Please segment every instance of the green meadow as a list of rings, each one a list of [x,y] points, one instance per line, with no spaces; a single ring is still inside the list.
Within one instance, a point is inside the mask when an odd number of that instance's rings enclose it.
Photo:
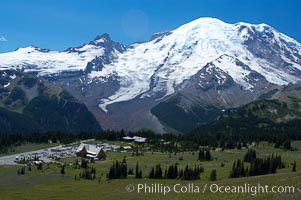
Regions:
[[[32,166],[30,172],[26,166],[25,175],[18,175],[17,171],[21,169],[21,166],[0,166],[0,180],[1,200],[30,199],[84,199],[82,200],[92,199],[185,199],[189,200],[194,199],[301,199],[301,192],[295,190],[294,194],[274,193],[247,194],[211,192],[209,188],[211,184],[216,184],[220,186],[240,186],[246,184],[252,185],[285,186],[294,186],[301,189],[301,150],[287,151],[280,149],[275,149],[272,144],[261,142],[254,148],[257,153],[257,157],[264,157],[273,153],[281,156],[285,163],[285,168],[278,170],[276,174],[251,177],[230,179],[229,175],[234,161],[238,159],[242,159],[247,150],[239,150],[235,149],[222,151],[217,151],[211,150],[212,161],[197,161],[198,152],[180,152],[176,153],[146,152],[141,156],[133,156],[131,152],[107,152],[107,159],[104,161],[98,161],[94,163],[89,163],[89,166],[96,168],[96,180],[74,180],[83,170],[74,167],[74,163],[76,159],[81,160],[81,158],[66,158],[59,160],[65,164],[65,175],[60,174],[61,168],[58,164],[43,165],[43,170],[37,170],[37,166]],[[187,165],[191,167],[200,166],[204,167],[204,173],[201,173],[200,180],[191,181],[159,179],[148,179],[149,172],[156,164],[160,164],[164,172],[165,168],[177,162],[179,170]],[[127,167],[135,169],[137,161],[142,172],[143,179],[135,179],[134,175],[129,175],[127,179],[122,179],[108,180],[106,176],[111,165],[117,160],[121,160],[126,157]],[[199,192],[181,193],[170,192],[164,196],[162,193],[144,193],[144,190],[137,194],[137,184],[145,184],[149,185],[156,184],[172,187],[176,184],[183,186],[193,185],[201,189]],[[212,169],[217,169],[217,181],[209,181],[210,173]],[[135,191],[129,192],[125,189],[129,184],[133,184]],[[292,172],[292,163],[296,160],[297,172]],[[301,142],[297,141],[291,144],[297,148],[301,146]],[[203,194],[204,185],[207,185]],[[182,156],[183,160],[178,159]]]

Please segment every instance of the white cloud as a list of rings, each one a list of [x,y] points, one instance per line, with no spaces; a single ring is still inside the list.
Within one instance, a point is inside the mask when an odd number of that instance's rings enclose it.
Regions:
[[[1,36],[0,37],[0,42],[7,42],[8,41],[5,37]]]

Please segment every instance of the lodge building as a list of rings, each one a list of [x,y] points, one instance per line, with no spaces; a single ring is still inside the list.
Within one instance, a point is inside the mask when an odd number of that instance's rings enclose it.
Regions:
[[[86,144],[82,143],[77,149],[76,151],[76,155],[80,157],[92,159],[99,160],[104,160],[106,159],[106,155],[103,149],[103,148],[100,147],[95,145]]]

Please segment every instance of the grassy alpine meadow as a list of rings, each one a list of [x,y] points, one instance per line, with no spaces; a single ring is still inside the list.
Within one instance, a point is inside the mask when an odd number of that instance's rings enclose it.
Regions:
[[[301,199],[301,192],[296,189],[301,189],[301,150],[290,151],[286,151],[282,149],[275,149],[273,144],[265,142],[261,142],[254,147],[258,157],[265,157],[271,154],[275,154],[280,155],[286,166],[282,169],[278,169],[276,174],[239,178],[228,178],[234,161],[243,158],[247,151],[246,149],[239,150],[235,149],[220,151],[210,150],[212,161],[198,161],[198,152],[183,152],[173,153],[151,152],[146,151],[142,155],[136,156],[130,152],[108,151],[106,160],[87,164],[96,169],[96,176],[94,180],[79,179],[79,176],[84,170],[74,164],[82,160],[77,157],[60,159],[60,163],[64,163],[64,173],[62,173],[62,168],[61,164],[43,164],[42,169],[38,170],[38,166],[25,166],[25,175],[18,174],[23,166],[12,166],[4,165],[0,166],[0,180],[1,200],[32,199],[113,199],[214,199]],[[164,172],[169,166],[177,163],[178,169],[184,169],[187,165],[192,168],[196,166],[202,166],[204,171],[200,176],[200,180],[188,181],[176,179],[149,179],[148,177],[152,167],[159,164]],[[136,179],[134,175],[128,175],[127,179],[114,179],[108,180],[107,175],[110,168],[116,160],[121,161],[125,158],[127,165],[127,170],[131,169],[135,172],[137,163],[142,172],[142,179]],[[275,193],[258,192],[254,191],[254,187],[259,185],[271,187],[276,186],[279,191]],[[248,193],[236,192],[231,191],[237,186],[250,188]],[[213,168],[217,171],[216,181],[208,181]],[[285,190],[285,186],[293,186],[296,188],[294,192]],[[292,167],[295,160],[296,162],[296,172],[292,172]],[[296,147],[300,146],[300,142],[296,141],[291,144]],[[233,189],[225,193],[225,186],[229,186]],[[217,187],[223,188],[217,192]]]

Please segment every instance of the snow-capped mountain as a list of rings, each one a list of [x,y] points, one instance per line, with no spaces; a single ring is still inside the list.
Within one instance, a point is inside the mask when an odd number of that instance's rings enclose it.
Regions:
[[[101,57],[108,54],[108,50],[112,52],[113,55],[118,52],[124,51],[124,46],[117,43],[112,44],[108,34],[104,34],[101,36],[97,36],[94,40],[79,47],[75,47],[69,48],[64,51],[54,51],[46,49],[43,49],[33,46],[22,48],[17,49],[16,51],[5,53],[0,54],[0,60],[1,70],[6,69],[17,69],[22,70],[25,72],[34,72],[38,74],[38,76],[52,75],[56,75],[62,73],[62,72],[83,71],[86,69],[88,63],[94,59]],[[117,47],[114,49],[112,48]]]
[[[261,74],[271,83],[281,85],[300,80],[301,71],[301,47],[299,43],[292,39],[276,31],[272,28],[264,24],[254,25],[244,23],[230,24],[225,23],[217,19],[207,18],[202,18],[184,25],[173,31],[168,35],[164,35],[146,43],[132,45],[132,48],[118,56],[119,59],[107,66],[102,72],[97,75],[101,76],[116,73],[121,77],[121,88],[112,96],[101,103],[100,106],[105,110],[107,105],[117,102],[126,101],[141,95],[141,98],[155,95],[157,91],[165,92],[159,99],[174,93],[176,87],[180,85],[185,80],[195,74],[204,66],[208,63],[218,58],[222,55],[228,55],[233,57],[246,64],[250,69],[245,69],[235,67],[236,63],[231,63],[231,60],[224,59],[218,66],[246,89],[250,90],[254,86],[243,79],[249,74],[251,69]]]
[[[107,34],[97,37],[92,41],[79,47],[71,48],[61,52],[42,49],[32,46],[18,49],[13,52],[0,54],[0,69],[11,68],[33,73],[45,78],[65,88],[79,99],[83,100],[105,128],[121,128],[136,129],[145,126],[150,126],[158,131],[162,130],[162,122],[172,127],[158,112],[151,112],[157,106],[164,108],[172,103],[176,105],[175,109],[181,108],[177,114],[186,113],[185,115],[193,114],[197,119],[209,105],[220,110],[241,105],[255,100],[263,94],[279,86],[297,82],[301,80],[301,44],[271,27],[265,24],[255,25],[241,22],[234,24],[229,24],[215,18],[200,18],[184,25],[172,31],[154,34],[149,41],[126,46],[113,41]],[[198,108],[202,108],[202,113],[195,113]],[[65,76],[71,72],[71,76]],[[177,97],[175,102],[173,97]],[[169,112],[168,108],[165,112]]]

